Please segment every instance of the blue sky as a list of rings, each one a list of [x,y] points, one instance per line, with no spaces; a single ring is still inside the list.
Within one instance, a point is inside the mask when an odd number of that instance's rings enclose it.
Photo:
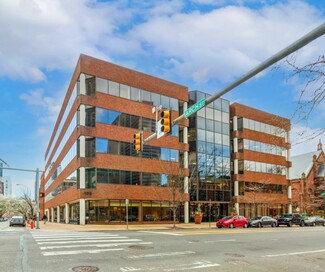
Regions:
[[[236,0],[152,1],[143,1],[55,0],[51,1],[35,0],[1,0],[0,6],[0,157],[12,167],[28,169],[44,168],[44,154],[56,119],[78,58],[81,53],[105,60],[187,86],[191,90],[199,90],[210,93],[214,93],[229,84],[264,60],[293,42],[316,27],[325,22],[325,4],[323,0],[279,1]],[[289,68],[281,62],[278,69],[270,68],[227,94],[224,98],[288,118],[292,118],[304,79],[291,77]],[[325,145],[324,135],[300,144],[306,138],[299,135],[317,131],[325,126],[325,106],[323,101],[318,107],[313,117],[303,122],[292,119],[292,155],[314,151],[320,138]],[[297,64],[301,65],[314,61],[319,55],[324,55],[325,37],[323,36],[294,54]],[[20,195],[23,187],[14,184],[22,184],[32,191],[36,176],[32,173],[4,170],[4,175],[11,177],[14,195]]]

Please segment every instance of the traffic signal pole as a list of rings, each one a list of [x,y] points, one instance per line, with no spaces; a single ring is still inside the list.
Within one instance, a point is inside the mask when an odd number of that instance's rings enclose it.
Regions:
[[[248,72],[240,78],[231,84],[210,97],[205,100],[202,106],[196,108],[199,109],[209,104],[247,80],[251,78],[278,61],[286,57],[292,53],[303,47],[312,41],[325,34],[325,23],[324,23],[318,27],[307,34],[295,42],[285,48],[266,60],[256,67]],[[193,111],[190,106],[189,110],[190,114],[184,114],[175,119],[172,123],[172,125],[176,125],[184,119],[194,114],[197,110]],[[152,135],[145,141],[151,137]]]

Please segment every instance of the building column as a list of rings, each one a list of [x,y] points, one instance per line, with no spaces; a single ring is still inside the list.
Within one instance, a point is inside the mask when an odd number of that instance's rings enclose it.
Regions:
[[[54,222],[54,209],[52,206],[51,211],[51,222]]]
[[[184,204],[184,223],[188,224],[189,222],[189,201],[185,201]],[[189,194],[189,187],[188,189],[189,183],[189,177],[187,176],[185,177],[184,178],[184,192],[185,194]],[[188,144],[188,128],[186,127],[184,127],[183,132],[183,142],[186,144]],[[188,151],[184,152],[184,168],[187,169],[188,169]],[[185,102],[183,106],[184,112],[187,108],[187,102]]]
[[[60,223],[60,206],[57,206],[57,223]]]
[[[237,131],[238,129],[238,122],[237,124],[238,120],[237,116],[234,116],[233,119],[233,131]]]
[[[238,151],[238,138],[234,138],[233,141],[234,154],[235,153],[239,152]]]
[[[65,203],[65,223],[68,224],[69,224],[69,204],[67,203]]]
[[[79,77],[79,94],[85,95],[86,93],[86,79],[85,74],[81,73]]]
[[[84,167],[80,167],[79,170],[79,189],[85,189],[85,169]]]
[[[85,105],[81,104],[79,107],[79,125],[81,126],[85,126],[86,114],[86,109]]]
[[[80,206],[79,215],[79,224],[81,225],[85,225],[85,199],[80,199],[79,202]]]

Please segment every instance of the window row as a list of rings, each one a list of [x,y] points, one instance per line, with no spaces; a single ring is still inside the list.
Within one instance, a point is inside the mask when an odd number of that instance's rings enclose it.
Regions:
[[[256,141],[244,139],[238,139],[238,151],[241,152],[245,149],[246,150],[248,150],[260,152],[264,153],[277,155],[282,156],[286,156],[286,149],[282,147],[270,144],[268,144]]]
[[[219,133],[217,133],[212,131],[208,131],[200,129],[197,129],[196,132],[196,139],[199,141],[213,143],[221,145],[230,145],[230,136]],[[194,135],[191,135],[192,138],[195,138],[195,130],[190,130],[194,132]]]
[[[190,194],[190,201],[211,201],[226,202],[230,202],[231,198],[231,191],[220,191],[205,189],[200,189],[197,193],[195,189],[191,189]],[[197,199],[197,195],[198,193],[198,198],[200,199]]]
[[[286,175],[286,167],[284,166],[272,164],[258,162],[252,161],[243,160],[239,160],[238,163],[238,168],[239,174],[243,174],[245,170],[246,171],[250,171],[267,173],[274,174],[282,175]]]
[[[143,151],[138,153],[134,149],[132,143],[115,141],[102,138],[96,138],[96,152],[103,153],[118,155],[133,156],[137,156],[145,158],[155,159],[162,160],[177,162],[179,161],[179,151],[174,149],[157,147],[145,145],[143,147]]]
[[[243,131],[244,128],[269,134],[276,135],[274,136],[282,137],[286,138],[286,133],[285,129],[271,125],[257,121],[246,118],[242,118],[240,116],[237,120],[238,129],[239,131]]]
[[[105,109],[96,107],[96,122],[97,122],[124,127],[132,128],[144,131],[153,132],[155,132],[156,125],[156,121],[148,118],[132,115],[115,111]],[[176,136],[178,136],[178,126],[176,125],[174,126],[173,126],[171,135]]]
[[[244,195],[245,192],[261,193],[276,194],[287,194],[287,185],[271,184],[266,183],[268,182],[263,183],[249,182],[239,182],[239,195]]]
[[[216,144],[208,142],[200,141],[195,142],[191,142],[193,141],[189,142],[189,150],[192,151],[201,153],[205,154],[209,157],[213,156],[218,157],[223,157],[230,158],[230,147],[227,145]],[[214,158],[217,160],[218,160],[218,158]]]
[[[208,131],[210,131],[223,134],[225,135],[229,135],[230,133],[229,123],[221,122],[221,119],[220,121],[212,120],[200,117],[196,117],[198,118],[191,118],[190,121],[190,127],[196,127],[196,128]],[[196,120],[196,125],[195,123]],[[192,121],[193,119],[193,123]]]
[[[109,184],[118,184],[131,185],[154,186],[161,186],[165,187],[168,186],[168,175],[164,174],[137,172],[118,170],[107,169],[99,168],[85,168],[85,188],[96,188],[96,183]],[[78,184],[80,184],[80,169],[78,169]]]
[[[163,108],[171,109],[177,111],[179,110],[178,100],[167,96],[144,90],[123,84],[108,80],[97,77],[86,75],[86,95],[93,95],[96,91],[99,92],[131,100],[149,104],[151,105],[158,106],[162,105]]]

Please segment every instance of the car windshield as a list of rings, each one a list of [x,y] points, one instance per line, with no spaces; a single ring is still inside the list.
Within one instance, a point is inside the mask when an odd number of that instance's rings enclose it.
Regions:
[[[316,217],[307,217],[306,220],[316,220]]]
[[[293,216],[290,214],[283,214],[279,217],[282,218],[289,218]]]
[[[263,217],[257,217],[259,216],[255,217],[251,220],[259,220]]]
[[[225,216],[227,217],[223,217],[222,220],[229,220],[233,218],[232,216]]]

